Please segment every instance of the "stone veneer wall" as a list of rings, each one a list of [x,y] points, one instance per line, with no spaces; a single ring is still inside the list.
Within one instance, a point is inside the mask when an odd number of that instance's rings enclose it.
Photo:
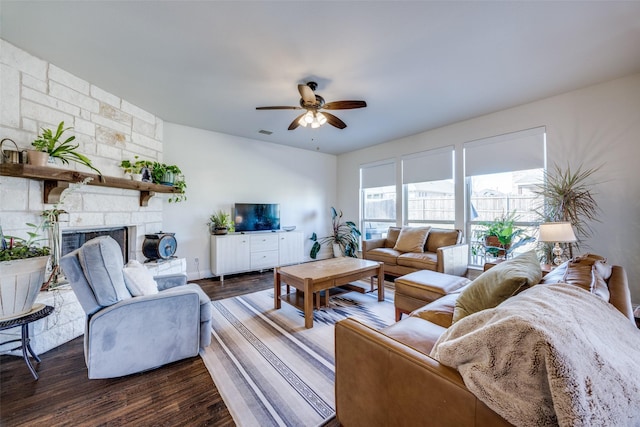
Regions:
[[[96,167],[106,176],[123,176],[119,164],[122,159],[134,159],[135,154],[143,159],[162,161],[163,121],[154,115],[52,64],[38,58],[5,41],[0,38],[0,139],[9,138],[16,142],[20,150],[27,149],[43,127],[55,129],[60,121],[73,128],[65,136],[75,135],[80,152],[88,156]],[[131,237],[135,251],[131,255],[141,261],[144,259],[141,250],[144,234],[160,231],[162,224],[163,195],[151,198],[147,207],[139,207],[139,195],[138,191],[94,186],[85,186],[70,194],[68,190],[61,208],[69,212],[68,221],[61,223],[61,229],[85,229],[115,226],[129,226],[137,234]],[[41,211],[52,207],[43,203],[43,182],[35,180],[0,176],[0,224],[5,234],[26,237],[29,228],[26,223],[39,224]],[[64,292],[64,305],[56,306],[56,316],[50,316],[46,323],[56,327],[55,337],[36,341],[37,352],[45,351],[82,334],[84,330],[84,314],[77,303],[72,291]],[[91,172],[86,166],[71,163],[60,167]],[[40,295],[38,301],[49,303],[53,296]],[[35,325],[36,333],[49,326]],[[6,144],[4,149],[15,149]]]
[[[27,149],[43,127],[54,129],[60,121],[73,128],[64,135],[76,135],[76,142],[80,144],[79,151],[89,157],[97,168],[106,176],[123,176],[119,164],[122,159],[134,159],[135,154],[145,159],[162,161],[163,121],[129,102],[28,53],[0,39],[0,137],[14,140],[20,149]],[[138,191],[92,186],[86,186],[66,196],[62,208],[69,212],[68,223],[61,223],[62,229],[75,228],[79,229],[109,226],[137,226],[136,258],[142,261],[141,247],[144,234],[160,231],[162,224],[162,195],[153,197],[147,207],[139,207],[139,195]],[[0,223],[5,234],[25,236],[28,229],[25,222],[38,223],[41,210],[52,207],[42,203],[42,181],[0,176]],[[82,165],[72,163],[61,167],[93,172]]]

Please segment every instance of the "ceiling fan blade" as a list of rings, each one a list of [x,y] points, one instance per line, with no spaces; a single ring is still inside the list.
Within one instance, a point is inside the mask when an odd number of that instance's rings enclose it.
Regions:
[[[298,87],[299,92],[305,104],[309,104],[312,105],[316,103],[316,98],[314,92],[309,86],[301,84],[299,84]]]
[[[292,123],[289,125],[288,130],[292,130],[296,129],[299,125],[299,120],[307,113],[305,112],[294,119]]]
[[[334,115],[326,112],[322,112],[323,115],[327,118],[327,122],[331,125],[340,129],[344,129],[348,126],[340,119]]]
[[[342,101],[337,101],[326,103],[322,108],[332,110],[345,109],[350,109],[363,108],[367,106],[366,101],[348,100]]]
[[[296,109],[301,109],[301,107],[293,106],[268,106],[264,107],[256,107],[256,110],[269,110]]]

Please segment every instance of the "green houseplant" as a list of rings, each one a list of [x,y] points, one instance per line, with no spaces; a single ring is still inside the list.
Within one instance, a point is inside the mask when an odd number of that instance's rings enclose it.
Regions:
[[[309,239],[314,242],[310,252],[310,257],[316,259],[318,253],[323,245],[330,244],[334,246],[334,256],[342,255],[352,257],[357,257],[361,233],[354,222],[351,221],[341,222],[343,215],[342,211],[338,211],[333,207],[331,207],[332,231],[331,235],[320,238],[318,238],[315,231]]]
[[[174,185],[177,176],[181,175],[183,173],[178,166],[174,165],[168,165],[164,163],[157,162],[153,162],[151,166],[151,170],[153,182],[156,183],[166,185]]]
[[[553,169],[545,172],[544,180],[534,188],[534,193],[543,196],[544,202],[536,211],[542,222],[559,222],[563,221],[570,222],[575,231],[577,242],[568,244],[569,256],[573,258],[573,244],[578,250],[582,241],[592,235],[589,222],[598,220],[599,208],[591,188],[591,178],[601,167],[585,169],[581,165],[573,171],[569,165],[563,170],[555,163]],[[551,253],[552,244],[548,244],[543,249],[546,260],[554,259]]]
[[[233,231],[234,227],[230,214],[221,209],[216,212],[210,216],[210,219],[208,223],[210,230],[210,234],[221,235],[227,234],[229,230]]]
[[[534,237],[525,235],[525,230],[515,225],[518,217],[514,211],[509,213],[505,213],[491,221],[485,222],[481,224],[482,228],[477,231],[476,236],[478,240],[484,243],[484,252],[494,257],[501,257],[506,258],[516,249],[534,240]]]
[[[153,162],[150,166],[152,181],[157,184],[172,186],[178,189],[178,192],[172,196],[167,200],[171,203],[173,202],[177,203],[186,200],[186,191],[187,185],[181,170],[177,165],[169,165],[159,162]]]
[[[64,128],[64,120],[58,126],[55,133],[50,129],[46,129],[42,128],[42,133],[31,143],[35,151],[47,153],[49,157],[59,158],[63,164],[67,164],[72,161],[82,164],[88,167],[101,175],[101,172],[93,166],[91,160],[82,154],[76,151],[79,145],[71,142],[75,140],[75,136],[71,136],[63,141],[61,141],[62,134],[66,131],[73,128],[71,127]]]
[[[139,156],[134,156],[135,161],[131,161],[127,159],[121,161],[120,166],[123,170],[125,174],[130,174],[132,179],[138,181],[142,181],[142,173],[144,168],[151,168],[153,163],[148,160],[139,160]]]
[[[36,298],[43,284],[46,269],[49,259],[49,247],[38,245],[39,233],[45,225],[44,221],[39,227],[33,224],[26,224],[36,230],[28,232],[28,238],[24,239],[16,237],[5,238],[0,228],[0,299],[4,302],[0,307],[0,317],[4,320],[17,317],[29,312],[33,306]]]

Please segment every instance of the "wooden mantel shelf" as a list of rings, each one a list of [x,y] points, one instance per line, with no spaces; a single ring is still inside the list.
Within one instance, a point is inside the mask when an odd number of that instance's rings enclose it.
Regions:
[[[78,183],[89,177],[93,179],[87,184],[89,185],[136,190],[140,192],[140,206],[148,206],[149,199],[157,193],[178,193],[180,189],[170,186],[130,180],[131,179],[96,175],[98,174],[88,173],[54,167],[40,166],[35,166],[27,164],[4,163],[0,165],[0,175],[39,180],[44,181],[43,202],[49,204],[53,204],[59,202],[62,192],[67,189],[70,183]]]

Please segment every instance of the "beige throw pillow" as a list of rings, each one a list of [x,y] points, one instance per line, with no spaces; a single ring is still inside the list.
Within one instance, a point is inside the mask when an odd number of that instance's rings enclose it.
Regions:
[[[467,316],[482,310],[495,307],[523,288],[534,286],[540,282],[542,275],[540,264],[534,251],[532,250],[512,259],[500,263],[483,273],[463,290],[456,301],[453,317],[453,323]]]
[[[157,294],[158,290],[157,283],[154,279],[152,274],[146,267],[136,260],[130,260],[123,270],[123,272],[125,283],[131,295],[135,297],[140,296]]]
[[[397,241],[394,247],[394,250],[406,253],[406,252],[423,253],[425,244],[430,228],[431,227],[403,227],[400,233]]]

